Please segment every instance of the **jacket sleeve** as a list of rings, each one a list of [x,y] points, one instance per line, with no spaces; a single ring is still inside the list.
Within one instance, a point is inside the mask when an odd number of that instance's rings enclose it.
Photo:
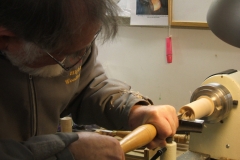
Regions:
[[[72,155],[68,149],[67,146],[78,139],[78,135],[75,133],[58,133],[56,134],[52,134],[39,136],[31,137],[28,141],[22,142],[18,142],[11,140],[1,140],[0,143],[0,159],[9,160],[16,159],[23,160],[32,160],[30,159],[37,160],[63,160],[67,159],[69,160],[74,159]]]
[[[102,66],[97,60],[97,48],[95,45],[92,49],[92,52],[82,67],[80,85],[84,85],[86,86],[80,94],[75,100],[73,105],[75,109],[72,112],[73,120],[78,124],[97,124],[102,127],[109,129],[116,129],[123,130],[129,129],[128,122],[128,117],[131,107],[137,104],[147,105],[152,104],[151,100],[137,92],[132,91],[130,86],[120,81],[113,79],[109,79],[106,75]]]

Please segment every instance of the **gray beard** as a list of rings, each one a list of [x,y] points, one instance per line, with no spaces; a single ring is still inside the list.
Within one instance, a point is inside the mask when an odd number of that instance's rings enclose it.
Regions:
[[[54,65],[50,65],[38,68],[31,68],[24,65],[24,64],[34,62],[34,60],[41,56],[42,54],[42,50],[41,50],[36,46],[35,45],[30,43],[26,43],[24,46],[23,50],[16,54],[12,54],[9,52],[5,52],[5,54],[6,56],[13,65],[18,67],[20,71],[27,73],[34,76],[45,77],[54,77],[58,76],[62,74],[64,70],[60,65],[56,64]]]
[[[24,66],[19,67],[19,70],[23,72],[27,73],[34,76],[45,77],[45,78],[56,77],[62,74],[64,70],[63,69],[62,67],[57,64],[53,65],[45,66],[44,67],[38,68],[32,68]]]

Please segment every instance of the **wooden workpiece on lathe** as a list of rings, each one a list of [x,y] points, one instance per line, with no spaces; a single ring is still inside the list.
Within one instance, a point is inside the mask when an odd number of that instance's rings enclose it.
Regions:
[[[180,119],[189,120],[199,119],[204,117],[209,116],[213,113],[215,107],[213,102],[209,97],[205,96],[202,96],[197,99],[197,100],[190,103],[180,108],[179,113],[183,115],[182,116]]]

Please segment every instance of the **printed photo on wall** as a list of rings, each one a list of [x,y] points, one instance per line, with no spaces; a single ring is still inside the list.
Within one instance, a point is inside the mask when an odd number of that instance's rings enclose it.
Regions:
[[[131,0],[131,25],[142,25],[161,26],[167,26],[168,24],[168,0]]]

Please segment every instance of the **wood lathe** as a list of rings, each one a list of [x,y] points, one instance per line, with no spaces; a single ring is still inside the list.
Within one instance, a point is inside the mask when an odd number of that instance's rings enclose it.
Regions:
[[[207,156],[209,159],[234,160],[240,160],[240,156],[239,152],[240,144],[238,141],[240,134],[240,122],[239,118],[240,112],[239,106],[240,94],[240,73],[238,70],[230,69],[213,75],[209,77],[203,82],[201,86],[194,91],[191,97],[190,101],[191,103],[186,105],[181,108],[179,112],[183,114],[183,118],[190,119],[201,119],[205,121],[205,126],[201,134],[191,133],[190,132],[189,152],[185,154],[178,158],[178,160],[194,159],[195,160],[205,160]]]
[[[190,99],[190,103],[180,108],[179,113],[181,116],[180,126],[178,130],[182,133],[186,132],[190,132],[189,151],[176,158],[178,160],[186,160],[190,159],[199,160],[213,159],[230,160],[240,160],[240,155],[238,152],[240,145],[240,143],[236,141],[240,134],[240,127],[239,115],[240,111],[238,105],[240,98],[240,72],[237,70],[232,69],[209,76],[201,85],[201,86],[194,91]],[[156,129],[151,125],[147,124],[139,127],[125,137],[120,143],[125,153],[150,142],[156,135]],[[204,128],[194,128],[199,120],[205,121]],[[187,122],[187,125],[183,125],[184,122]],[[197,131],[194,129],[200,129]]]

